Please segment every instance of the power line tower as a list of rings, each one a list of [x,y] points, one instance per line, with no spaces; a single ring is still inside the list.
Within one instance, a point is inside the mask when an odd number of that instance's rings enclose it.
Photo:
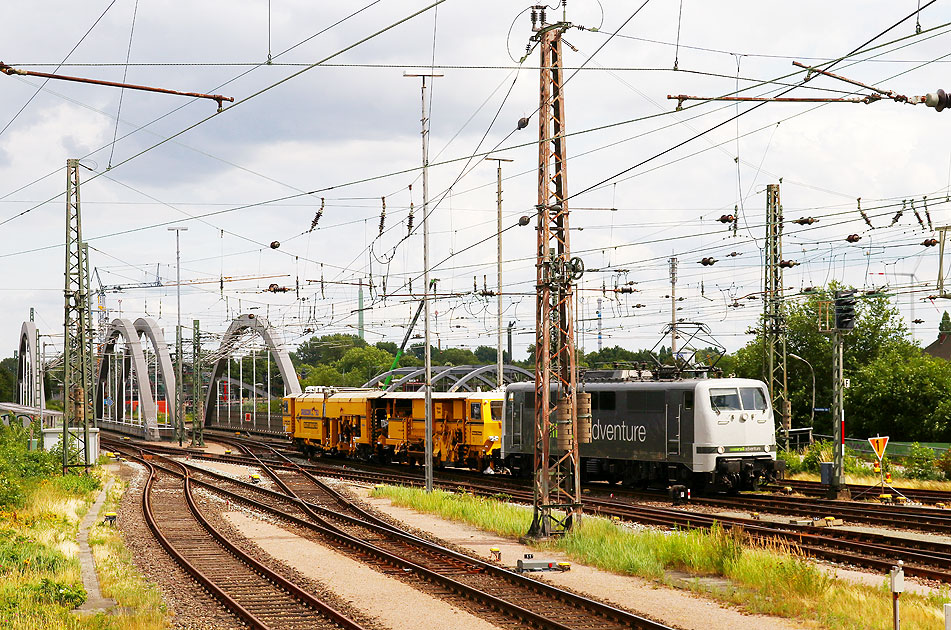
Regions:
[[[540,51],[539,151],[538,165],[536,343],[535,347],[534,514],[528,537],[540,538],[564,534],[581,515],[581,500],[578,440],[577,372],[573,325],[573,281],[579,278],[584,269],[581,260],[570,258],[565,139],[565,103],[563,90],[562,49],[562,33],[571,26],[565,21],[547,24],[545,6],[534,6],[532,10],[533,41],[537,43]],[[552,405],[552,394],[557,395],[557,403]]]
[[[193,346],[192,350],[193,358],[192,367],[193,371],[192,394],[192,410],[193,414],[192,429],[192,438],[191,447],[204,448],[203,427],[205,415],[203,406],[205,399],[203,392],[201,376],[201,351],[200,320],[194,319],[193,324]],[[184,416],[181,421],[184,425]]]
[[[791,427],[791,407],[788,394],[787,371],[787,334],[783,301],[783,268],[788,265],[782,258],[782,242],[783,222],[779,184],[768,184],[767,190],[766,227],[767,231],[764,297],[764,340],[765,364],[771,401],[774,412],[779,414],[780,425],[785,435],[785,449],[789,449],[789,431]]]
[[[70,427],[81,427],[85,467],[93,464],[89,434],[89,424],[92,417],[92,381],[93,361],[88,262],[88,247],[82,242],[79,166],[79,159],[68,159],[67,164],[65,284],[64,341],[64,381],[63,456],[62,462],[64,474],[69,464]]]

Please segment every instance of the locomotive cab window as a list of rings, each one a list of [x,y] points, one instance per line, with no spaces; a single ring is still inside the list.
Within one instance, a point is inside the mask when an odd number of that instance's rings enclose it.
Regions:
[[[481,403],[477,402],[470,403],[470,420],[482,420]]]
[[[694,404],[694,391],[685,391],[683,394],[683,403],[684,409],[689,410],[693,408]]]
[[[710,402],[715,412],[726,411],[737,411],[742,410],[741,401],[737,389],[733,388],[710,388]]]
[[[502,401],[490,401],[490,407],[491,419],[494,421],[502,421]]]
[[[766,396],[762,389],[757,387],[750,387],[746,388],[740,388],[740,392],[743,408],[749,411],[765,411],[767,408]]]

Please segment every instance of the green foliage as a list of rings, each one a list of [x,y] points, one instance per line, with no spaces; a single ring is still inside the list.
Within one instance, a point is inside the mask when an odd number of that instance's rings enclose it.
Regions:
[[[832,362],[832,336],[821,332],[822,303],[831,300],[832,292],[845,287],[831,284],[822,291],[804,297],[802,301],[786,303],[787,351],[805,360],[788,358],[787,375],[793,414],[792,427],[810,426],[813,395],[813,374],[809,366],[815,371],[815,401],[817,407],[832,407],[832,383],[830,377]],[[851,378],[853,389],[848,392],[850,401],[855,401],[854,406],[847,406],[846,415],[850,420],[848,427],[849,435],[863,435],[869,430],[855,414],[862,414],[873,406],[856,395],[855,389],[861,385],[863,375],[859,373],[863,367],[886,355],[892,356],[892,361],[903,361],[920,354],[920,350],[906,339],[907,332],[899,312],[886,297],[861,297],[857,302],[855,329],[844,340],[845,376]],[[765,349],[761,330],[754,339],[734,354],[736,376],[765,380]],[[828,434],[832,433],[832,417],[830,413],[817,413],[815,417],[815,432]],[[901,400],[903,396],[885,391],[881,393],[893,401]]]
[[[24,498],[23,487],[29,480],[54,474],[60,467],[55,453],[27,450],[28,432],[16,424],[6,427],[0,426],[0,506],[20,506]]]
[[[948,312],[949,311],[944,311],[939,326],[939,334],[951,334],[951,317]]]
[[[53,482],[58,488],[67,493],[82,496],[94,491],[100,490],[102,486],[98,478],[87,474],[69,474],[54,477]]]
[[[951,438],[951,363],[916,351],[908,353],[896,349],[887,352],[857,370],[852,378],[852,388],[847,390],[846,413],[855,435],[890,435],[904,440],[945,441]]]
[[[33,539],[11,530],[0,530],[0,574],[5,574],[23,567],[28,567],[33,570],[54,572],[59,570],[67,564],[67,560],[62,553],[52,548],[44,546]]]
[[[0,360],[0,401],[14,401],[16,398],[16,387],[17,359],[11,357]]]
[[[805,449],[802,456],[800,472],[820,473],[822,462],[833,462],[834,443],[830,441],[816,441]],[[844,464],[845,472],[849,474],[858,474],[867,473],[868,471],[854,451],[846,446],[844,456]]]
[[[905,459],[905,476],[913,479],[928,480],[936,480],[941,478],[941,473],[936,465],[936,458],[933,450],[926,446],[921,446],[918,442],[914,442],[911,446],[909,454]]]
[[[333,363],[339,360],[352,348],[360,348],[368,346],[367,342],[356,335],[338,334],[332,334],[319,337],[314,337],[300,345],[296,351],[291,354],[294,364],[307,364],[315,366]]]
[[[36,597],[41,601],[58,604],[71,609],[75,608],[83,604],[86,600],[87,595],[85,589],[80,585],[72,585],[52,580],[48,578],[43,578],[39,584],[35,586]]]
[[[951,479],[951,449],[946,449],[940,457],[936,458],[934,464],[936,468],[944,474],[946,479]]]
[[[803,457],[800,453],[792,450],[788,451],[781,450],[777,452],[777,459],[786,462],[786,470],[788,474],[796,474],[805,471]]]

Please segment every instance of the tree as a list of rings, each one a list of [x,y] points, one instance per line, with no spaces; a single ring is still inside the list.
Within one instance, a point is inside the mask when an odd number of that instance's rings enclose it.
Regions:
[[[394,357],[384,350],[370,346],[365,347],[356,347],[349,349],[335,365],[336,369],[344,375],[344,384],[348,386],[361,386],[376,374],[389,369]]]
[[[894,436],[904,441],[947,441],[951,439],[951,363],[919,352],[908,354],[896,349],[885,353],[858,369],[852,378],[852,387],[846,390],[846,419],[852,435],[869,436],[877,434]]]
[[[332,386],[336,387],[344,385],[344,375],[339,372],[333,365],[322,365],[308,370],[301,383],[302,387],[311,386]]]
[[[906,339],[906,329],[896,308],[890,304],[887,297],[863,297],[858,300],[854,330],[844,337],[844,369],[846,377],[853,377],[861,367],[892,351],[897,352],[899,356],[909,356],[921,351]],[[820,317],[824,311],[823,302],[829,303],[833,291],[841,287],[830,285],[826,290],[806,296],[804,301],[786,303],[787,341],[787,353],[800,356],[814,368],[816,380],[816,407],[832,408],[832,336],[820,331]],[[812,401],[812,378],[808,364],[790,356],[787,361],[787,379],[793,415],[793,426],[809,426]],[[764,343],[761,330],[753,340],[734,354],[736,376],[766,380]],[[815,415],[815,430],[820,433],[832,433],[831,414],[820,412]]]
[[[482,345],[477,347],[474,353],[479,363],[488,364],[497,363],[498,352],[496,348]]]
[[[0,361],[0,401],[15,401],[16,396],[17,358],[10,357]]]
[[[323,364],[333,363],[343,357],[348,350],[355,347],[364,347],[368,345],[366,341],[355,335],[343,334],[332,334],[319,337],[314,337],[302,344],[298,348],[291,356],[295,363],[305,363],[316,366]]]
[[[941,321],[939,325],[939,334],[951,334],[951,317],[948,312],[944,310]]]

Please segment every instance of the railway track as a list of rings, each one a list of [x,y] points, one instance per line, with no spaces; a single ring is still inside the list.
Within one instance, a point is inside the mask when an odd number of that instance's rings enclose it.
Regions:
[[[441,598],[466,608],[477,602],[482,613],[507,628],[596,629],[610,630],[624,628],[663,630],[666,626],[591,599],[576,595],[495,565],[458,553],[404,532],[350,504],[346,499],[304,472],[287,469],[275,472],[263,463],[259,465],[284,487],[284,493],[243,482],[181,462],[174,462],[187,471],[190,482],[312,531],[336,548],[348,550],[365,562],[375,565],[386,573],[397,573],[430,583],[440,594]],[[175,475],[172,463],[157,465],[170,475]],[[306,500],[296,495],[298,491],[308,496]],[[119,449],[127,452],[128,446],[120,444]]]
[[[899,559],[904,560],[907,575],[951,583],[951,545],[941,542],[925,541],[904,537],[832,528],[823,528],[765,521],[748,518],[716,516],[672,508],[647,506],[618,500],[588,497],[585,501],[587,511],[656,526],[676,528],[710,528],[716,523],[726,527],[738,527],[754,538],[784,541],[817,558],[869,568],[879,572],[886,571]],[[285,456],[270,452],[268,467],[278,476],[289,475],[281,470],[295,468],[310,475],[326,475],[371,483],[393,483],[407,485],[421,485],[419,476],[391,472],[380,472],[330,466],[298,466]],[[505,495],[515,501],[531,503],[531,492],[512,483],[460,481],[438,482],[444,489],[461,489],[483,496]],[[230,456],[225,461],[263,466],[266,462],[261,458]],[[904,527],[912,517],[904,514],[895,514]],[[269,449],[261,448],[262,454]]]
[[[362,626],[244,553],[215,528],[203,515],[192,493],[192,482],[187,470],[180,476],[172,474],[159,474],[151,462],[140,460],[146,466],[149,475],[143,494],[143,509],[148,526],[159,542],[179,565],[220,602],[225,608],[249,627],[261,630],[279,630],[330,629],[362,630]]]
[[[943,503],[951,505],[951,491],[903,488],[897,486],[896,491],[909,499],[924,503]],[[780,485],[790,487],[800,494],[817,497],[824,496],[828,488],[820,483],[802,480],[783,480]],[[879,486],[872,486],[853,484],[847,484],[854,499],[859,496],[871,499],[878,499],[879,493]],[[889,494],[895,495],[895,491],[887,490]]]

